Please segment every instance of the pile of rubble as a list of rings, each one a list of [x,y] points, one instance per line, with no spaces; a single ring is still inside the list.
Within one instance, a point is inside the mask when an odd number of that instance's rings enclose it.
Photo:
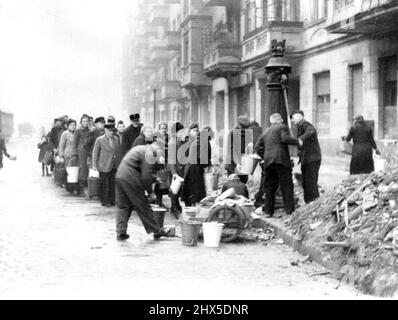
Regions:
[[[370,294],[386,297],[398,294],[398,207],[398,170],[383,173],[383,172],[351,177],[333,189],[327,191],[316,201],[310,204],[301,206],[286,222],[287,225],[296,236],[307,244],[322,252],[325,260],[332,261],[341,267],[341,275],[344,280],[356,285],[361,291]]]

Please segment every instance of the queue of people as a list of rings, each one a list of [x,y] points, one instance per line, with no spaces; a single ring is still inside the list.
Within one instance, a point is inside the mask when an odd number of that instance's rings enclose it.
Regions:
[[[210,127],[201,129],[197,123],[193,123],[186,127],[178,121],[169,129],[167,122],[161,122],[156,129],[141,123],[139,114],[130,115],[131,124],[127,128],[122,120],[117,123],[113,116],[93,118],[84,114],[79,122],[66,116],[56,119],[53,127],[48,135],[43,137],[39,145],[40,150],[39,163],[51,152],[64,166],[79,166],[78,184],[65,184],[65,188],[71,195],[85,196],[90,169],[98,173],[101,181],[101,205],[107,207],[117,206],[116,225],[117,240],[123,241],[129,238],[127,231],[129,219],[132,211],[136,211],[141,220],[146,231],[157,239],[168,235],[169,230],[159,227],[151,208],[152,203],[164,208],[163,197],[169,195],[171,204],[170,211],[178,220],[182,213],[181,201],[188,207],[195,206],[207,196],[204,178],[204,174],[212,165],[212,149],[211,140],[214,135]],[[223,190],[233,187],[240,194],[246,197],[250,196],[247,188],[248,174],[240,172],[243,154],[257,154],[261,159],[262,176],[258,192],[255,196],[255,206],[262,208],[263,214],[270,217],[274,215],[276,193],[279,192],[282,196],[286,213],[291,215],[295,210],[294,188],[292,171],[294,163],[289,152],[289,145],[298,147],[305,203],[309,203],[319,198],[318,181],[322,156],[316,128],[306,120],[303,111],[295,111],[291,116],[292,122],[297,128],[297,135],[293,136],[289,127],[284,123],[281,114],[273,114],[270,118],[271,126],[263,132],[259,124],[251,121],[245,116],[238,117],[238,126],[229,133],[227,141],[227,149],[224,166],[229,176],[228,182],[224,185]],[[372,148],[378,150],[373,138],[373,132],[364,122],[363,117],[357,117],[354,125],[345,140],[354,140],[354,153],[351,166],[351,174],[368,173],[373,170]],[[170,192],[170,184],[173,179],[184,181],[178,195]],[[49,169],[54,170],[55,164],[42,163],[42,175],[49,175]]]

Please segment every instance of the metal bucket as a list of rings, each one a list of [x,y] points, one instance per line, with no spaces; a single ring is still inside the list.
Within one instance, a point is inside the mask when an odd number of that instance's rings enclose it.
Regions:
[[[174,178],[173,179],[170,188],[171,192],[175,195],[179,195],[178,194],[181,188],[184,181],[184,179],[180,177],[176,177]]]
[[[154,214],[155,219],[157,222],[160,228],[162,228],[164,227],[164,223],[165,215],[167,211],[167,209],[162,208],[152,207],[152,210]]]
[[[57,167],[57,165],[54,169],[54,181],[57,186],[62,186],[66,181],[66,172],[65,167]]]
[[[206,173],[205,172],[204,177],[205,187],[206,191],[216,191],[218,188],[219,177],[218,174]]]
[[[200,222],[190,221],[180,221],[181,224],[182,240],[183,245],[188,246],[197,246],[198,242],[199,234],[202,224]]]
[[[253,175],[258,164],[261,159],[256,155],[242,155],[242,163],[239,171],[240,171],[241,174],[252,175]]]
[[[66,167],[67,175],[67,182],[70,183],[78,183],[79,171],[80,168],[78,167]]]
[[[88,196],[91,198],[95,197],[99,197],[101,194],[101,180],[100,178],[96,178],[90,177],[92,178],[88,178]]]

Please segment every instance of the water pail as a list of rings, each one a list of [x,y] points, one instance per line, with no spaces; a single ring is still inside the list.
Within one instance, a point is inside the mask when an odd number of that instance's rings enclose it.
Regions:
[[[101,194],[101,179],[99,178],[95,178],[92,177],[88,178],[88,196],[91,198],[95,197],[99,197]]]
[[[379,156],[376,156],[374,162],[375,172],[385,171],[386,170],[387,162],[386,160]]]
[[[195,218],[197,216],[198,210],[196,207],[185,207],[183,211],[183,219],[185,220],[189,220],[191,218]]]
[[[65,167],[55,167],[54,170],[54,182],[55,182],[57,186],[62,186],[66,181],[66,172]]]
[[[218,248],[220,245],[224,224],[213,222],[203,223],[204,244],[205,247],[214,248]]]
[[[216,191],[218,188],[218,181],[219,177],[218,174],[206,173],[204,175],[205,188],[207,192],[210,191]]]
[[[154,214],[155,219],[157,222],[160,228],[162,228],[164,227],[164,223],[165,215],[167,211],[167,209],[161,208],[152,207],[152,210]]]
[[[70,183],[78,183],[79,171],[79,167],[66,167],[67,175],[67,182]]]
[[[258,164],[261,159],[259,156],[255,155],[242,155],[242,162],[241,166],[239,170],[241,174],[252,175],[253,175],[256,168]]]
[[[180,221],[181,225],[182,239],[182,244],[186,246],[197,246],[200,229],[202,225],[200,222],[190,221]]]
[[[171,192],[175,195],[179,195],[178,194],[184,181],[184,179],[180,177],[174,177],[171,184],[170,188]]]

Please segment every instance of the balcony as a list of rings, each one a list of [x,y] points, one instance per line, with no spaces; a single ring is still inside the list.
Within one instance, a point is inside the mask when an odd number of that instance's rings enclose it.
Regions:
[[[166,63],[170,55],[170,52],[166,49],[167,50],[160,48],[156,48],[152,50],[151,50],[149,58],[151,64],[162,64]]]
[[[174,51],[179,51],[181,48],[181,33],[178,31],[169,31],[167,32],[166,41],[166,45],[169,50]]]
[[[236,44],[232,43],[230,44],[216,41],[216,43],[205,49],[204,62],[204,71],[207,76],[211,77],[220,76],[224,76],[230,74],[237,74],[241,72],[241,61],[242,53],[240,44]]]
[[[203,72],[203,68],[202,64],[190,64],[184,67],[183,67],[181,71],[182,77],[181,85],[186,88],[198,87],[205,86],[209,86],[211,85],[211,81]]]
[[[342,34],[378,34],[397,31],[398,27],[397,21],[398,19],[398,4],[396,0],[354,0],[349,2],[346,0],[341,0],[330,6],[329,9],[331,13],[327,25],[326,30],[331,33]]]
[[[161,88],[161,91],[160,98],[165,101],[181,99],[181,91],[180,82],[176,81],[166,81]]]
[[[286,51],[292,53],[300,51],[302,48],[302,35],[303,23],[299,21],[277,21],[270,21],[264,26],[245,36],[242,46],[242,63],[244,64],[254,60],[257,60],[263,58],[269,54],[272,39],[285,39],[287,44]]]
[[[151,10],[149,18],[149,23],[153,25],[163,25],[167,23],[169,18],[169,6],[167,5],[162,5],[156,4],[151,7]]]
[[[208,7],[217,6],[222,6],[228,8],[226,9],[239,10],[240,8],[240,4],[241,6],[240,0],[204,0],[203,2],[204,6]]]

